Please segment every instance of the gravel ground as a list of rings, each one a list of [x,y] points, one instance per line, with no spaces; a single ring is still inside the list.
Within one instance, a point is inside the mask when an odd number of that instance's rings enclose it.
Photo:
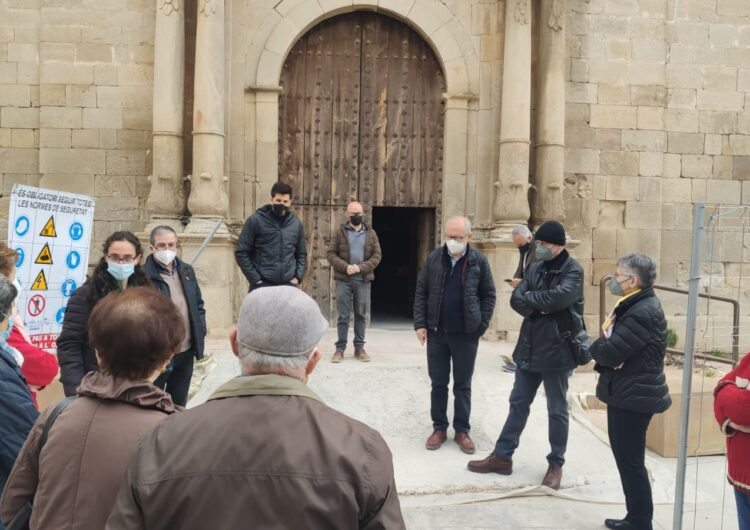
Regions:
[[[547,466],[545,456],[548,451],[546,406],[541,388],[514,459],[514,473],[510,477],[479,475],[466,471],[466,463],[472,458],[484,458],[491,450],[507,413],[507,402],[514,375],[501,371],[501,356],[511,354],[513,345],[481,341],[473,383],[472,416],[472,437],[479,448],[475,457],[463,454],[451,439],[438,451],[425,451],[423,443],[432,430],[429,412],[429,383],[424,348],[419,346],[412,331],[400,327],[369,329],[367,349],[373,362],[361,363],[352,358],[351,345],[343,364],[329,363],[336,331],[331,328],[320,345],[324,356],[308,383],[327,404],[381,432],[393,452],[396,481],[408,529],[532,528],[565,529],[603,528],[603,518],[624,516],[624,502],[615,465],[604,434],[594,427],[579,409],[572,420],[562,487],[556,494],[538,486]],[[733,491],[724,485],[724,457],[691,458],[687,499],[698,499],[698,509],[688,504],[684,529],[737,529]],[[655,528],[671,528],[675,459],[665,459],[649,451],[648,461],[655,504]],[[240,372],[225,339],[214,339],[206,346],[216,356],[216,364],[189,405],[201,404],[217,386]],[[575,374],[571,383],[572,392],[594,387],[596,374]],[[452,418],[452,400],[448,412]]]

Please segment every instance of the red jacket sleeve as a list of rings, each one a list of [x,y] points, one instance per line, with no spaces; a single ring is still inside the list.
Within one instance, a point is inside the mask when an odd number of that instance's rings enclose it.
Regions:
[[[7,341],[8,344],[20,352],[24,359],[21,369],[29,385],[41,387],[49,385],[58,374],[58,364],[56,356],[27,342],[18,330],[14,327]]]
[[[730,420],[737,425],[750,426],[750,388],[746,389],[739,388],[735,383],[739,366],[738,369],[733,370],[723,377],[718,384],[715,391],[714,408],[715,416],[720,425],[723,425],[726,420]],[[747,356],[747,360],[743,359],[741,364],[750,364],[750,356]]]

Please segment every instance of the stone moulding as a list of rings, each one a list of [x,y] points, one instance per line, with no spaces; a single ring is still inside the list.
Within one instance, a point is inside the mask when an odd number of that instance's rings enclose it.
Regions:
[[[562,30],[563,26],[564,16],[564,8],[562,0],[553,0],[552,7],[547,22],[549,28],[556,32]]]
[[[174,12],[179,11],[180,7],[180,0],[161,0],[160,6],[159,8],[163,11],[166,16],[170,16]]]
[[[516,22],[523,24],[529,24],[528,0],[516,0],[514,15]]]

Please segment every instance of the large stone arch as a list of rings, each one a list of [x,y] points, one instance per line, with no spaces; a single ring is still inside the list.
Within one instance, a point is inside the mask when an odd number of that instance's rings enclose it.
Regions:
[[[480,62],[473,41],[461,22],[448,7],[438,0],[283,0],[270,11],[261,23],[260,28],[272,28],[251,45],[261,48],[256,64],[247,65],[245,81],[245,152],[253,153],[254,167],[245,167],[248,173],[255,173],[254,194],[256,206],[267,197],[271,186],[278,178],[278,100],[280,75],[285,58],[296,42],[311,28],[322,21],[333,16],[358,10],[376,11],[400,20],[415,30],[432,48],[443,70],[446,82],[445,103],[442,220],[454,215],[467,213],[467,175],[471,173],[469,152],[476,149],[477,127],[476,113],[478,104]]]
[[[348,0],[309,0],[302,2],[295,0],[284,0],[275,7],[266,22],[272,24],[275,18],[275,24],[266,37],[253,77],[247,80],[247,87],[277,87],[284,60],[296,41],[312,27],[329,17],[357,10],[371,10],[381,12],[402,21],[418,32],[433,49],[444,71],[449,96],[466,96],[479,93],[479,61],[469,34],[448,7],[438,0],[359,0],[355,2]]]

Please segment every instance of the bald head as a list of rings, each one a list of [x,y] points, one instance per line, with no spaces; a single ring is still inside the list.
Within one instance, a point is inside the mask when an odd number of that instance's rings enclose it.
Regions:
[[[363,208],[362,204],[356,201],[351,201],[347,206],[346,212],[348,216],[356,214],[363,214]]]
[[[472,228],[471,222],[466,217],[460,216],[453,216],[446,222],[445,233],[447,239],[458,237],[471,236]]]

